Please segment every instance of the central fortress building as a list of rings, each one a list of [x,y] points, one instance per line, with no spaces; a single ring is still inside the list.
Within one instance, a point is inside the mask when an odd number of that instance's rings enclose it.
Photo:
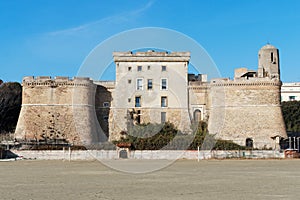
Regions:
[[[49,77],[25,77],[22,82],[23,90],[22,107],[16,131],[16,139],[21,141],[28,140],[62,139],[77,145],[86,145],[98,143],[107,140],[112,141],[120,139],[123,133],[127,132],[132,125],[144,123],[158,123],[171,122],[184,133],[190,134],[192,123],[203,120],[208,122],[209,132],[217,138],[225,140],[231,140],[241,145],[252,146],[256,148],[278,148],[279,139],[287,137],[282,115],[280,103],[280,94],[281,86],[278,48],[268,44],[260,49],[258,56],[258,69],[254,71],[246,68],[235,69],[234,79],[222,78],[208,80],[205,74],[188,74],[188,68],[190,57],[190,52],[157,52],[153,51],[141,52],[114,52],[113,56],[116,67],[116,81],[93,81],[88,78],[75,78],[71,80],[63,77],[57,77],[53,80]]]

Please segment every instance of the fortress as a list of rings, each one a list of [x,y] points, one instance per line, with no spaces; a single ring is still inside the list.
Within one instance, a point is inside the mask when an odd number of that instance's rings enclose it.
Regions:
[[[163,123],[168,121],[174,124],[178,129],[187,134],[191,134],[191,123],[203,120],[208,122],[208,128],[210,133],[221,139],[233,141],[241,145],[258,148],[278,148],[280,138],[287,137],[283,120],[280,103],[280,92],[281,88],[279,58],[279,52],[277,48],[268,44],[260,49],[258,56],[258,71],[250,70],[244,68],[236,69],[233,80],[223,78],[208,80],[206,75],[202,74],[196,75],[188,73],[188,66],[190,58],[190,52],[157,52],[153,51],[141,52],[114,52],[113,55],[116,66],[116,81],[94,81],[87,78],[78,78],[71,79],[57,76],[54,80],[49,77],[24,77],[22,84],[23,90],[22,107],[15,134],[17,141],[32,141],[63,140],[75,145],[91,145],[107,140],[112,141],[117,140],[134,125],[142,123]]]

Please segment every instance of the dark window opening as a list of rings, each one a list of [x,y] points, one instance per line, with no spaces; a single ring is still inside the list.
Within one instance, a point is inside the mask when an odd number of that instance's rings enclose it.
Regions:
[[[135,97],[135,107],[141,107],[141,98],[142,97],[139,96]]]
[[[271,62],[273,62],[273,52],[271,52]]]
[[[294,96],[289,96],[289,101],[295,101],[296,99],[296,97]]]
[[[161,99],[161,107],[167,107],[167,97],[166,96],[162,96]]]
[[[247,138],[246,141],[246,147],[253,148],[253,140],[251,138]]]
[[[167,90],[167,79],[161,79],[161,89],[163,90]]]
[[[148,79],[147,84],[147,89],[150,90],[154,87],[153,86],[152,79]]]

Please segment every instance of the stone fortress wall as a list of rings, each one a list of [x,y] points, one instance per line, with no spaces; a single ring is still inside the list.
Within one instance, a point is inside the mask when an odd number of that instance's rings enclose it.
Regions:
[[[49,77],[23,77],[23,98],[22,107],[16,131],[16,139],[21,140],[66,140],[70,143],[81,145],[91,144],[108,140],[112,141],[121,138],[121,131],[127,131],[128,122],[134,122],[135,117],[139,117],[140,123],[160,123],[162,111],[166,114],[166,120],[172,122],[183,132],[188,132],[192,122],[203,120],[208,122],[208,128],[210,133],[221,139],[233,141],[241,145],[250,145],[256,148],[278,148],[279,139],[287,137],[284,125],[280,104],[280,90],[281,86],[278,49],[270,45],[266,45],[259,52],[259,65],[257,71],[244,68],[235,69],[235,79],[231,80],[224,78],[207,81],[207,76],[202,74],[196,75],[187,74],[187,68],[190,55],[189,52],[177,52],[171,53],[150,51],[146,52],[115,52],[114,57],[116,65],[116,81],[93,81],[88,78],[77,78],[71,79],[64,77],[57,77],[53,80]],[[161,79],[167,79],[167,91],[161,88]],[[141,106],[136,107],[134,101],[139,95],[142,99]],[[161,100],[163,96],[167,97],[167,106],[161,106]],[[142,79],[142,90],[137,89],[137,79]],[[151,90],[147,90],[147,83],[148,79],[152,79]],[[162,66],[166,66],[166,70],[162,70]],[[141,72],[137,67],[142,66]]]
[[[63,141],[65,140],[75,145],[83,145],[95,143],[99,142],[99,126],[96,119],[95,109],[95,97],[96,87],[89,78],[83,78],[75,77],[73,80],[66,77],[55,77],[55,79],[51,79],[51,77],[24,77],[22,83],[23,90],[22,93],[22,106],[15,134],[16,140],[27,141]]]
[[[210,84],[210,95],[211,103],[209,123],[208,127],[211,134],[215,134],[219,138],[227,140],[231,140],[241,145],[252,145],[257,148],[278,148],[280,138],[286,138],[287,136],[283,119],[280,102],[281,87],[279,59],[279,52],[277,48],[271,45],[267,44],[258,51],[258,70],[249,70],[245,68],[240,68],[235,70],[235,75],[234,80],[224,79],[220,79],[212,80]]]
[[[216,134],[217,137],[226,140],[231,140],[241,145],[245,145],[247,139],[252,141],[254,147],[261,148],[275,148],[275,140],[271,138],[277,136],[286,137],[286,133],[280,105],[280,92],[281,82],[277,80],[246,80],[242,81],[226,80],[219,80],[221,81],[211,83],[210,92],[212,103],[210,111],[209,125],[208,127],[211,134]],[[213,98],[219,94],[225,97],[223,98]]]

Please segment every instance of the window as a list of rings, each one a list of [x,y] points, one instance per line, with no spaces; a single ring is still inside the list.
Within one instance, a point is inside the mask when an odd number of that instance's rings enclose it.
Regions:
[[[165,123],[166,121],[166,112],[161,112],[161,123]]]
[[[131,79],[128,79],[128,84],[131,84]]]
[[[108,118],[108,116],[104,116],[103,118],[104,122],[108,123],[109,116]]]
[[[129,66],[128,69],[128,71],[131,71],[132,67]]]
[[[109,102],[104,102],[103,105],[103,107],[109,107]]]
[[[148,79],[147,82],[147,88],[148,90],[152,90],[153,86],[153,84],[152,79]]]
[[[166,71],[166,68],[168,67],[164,66],[161,66],[162,71]]]
[[[142,66],[137,66],[137,71],[142,71]]]
[[[143,79],[139,78],[138,77],[137,82],[136,89],[139,90],[143,90]]]
[[[147,68],[149,71],[151,67],[150,68],[150,64]]]
[[[273,52],[271,52],[271,62],[273,62]]]
[[[136,96],[135,99],[135,107],[141,107],[141,96]]]
[[[247,138],[246,141],[246,147],[251,148],[253,148],[253,140],[251,138]]]
[[[128,103],[132,102],[131,101],[131,98],[128,98]]]
[[[167,107],[167,97],[166,96],[162,96],[161,99],[161,107]]]
[[[294,96],[289,96],[289,100],[291,101],[295,101],[296,99],[296,97]]]
[[[161,79],[161,90],[167,90],[167,79]]]

